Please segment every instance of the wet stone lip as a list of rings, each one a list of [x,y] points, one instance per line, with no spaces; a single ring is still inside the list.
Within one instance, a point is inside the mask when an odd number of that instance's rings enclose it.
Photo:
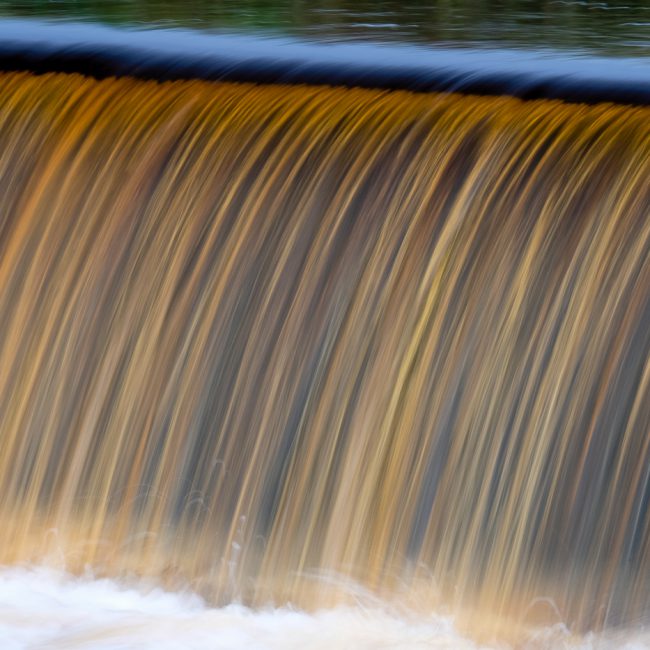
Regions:
[[[0,23],[0,70],[27,70],[38,73],[53,72],[75,72],[99,78],[123,76],[163,80],[194,79],[267,83],[337,85],[353,87],[412,90],[422,92],[457,92],[484,95],[508,95],[526,99],[556,99],[585,103],[609,102],[642,105],[650,105],[650,64],[644,58],[613,58],[563,53],[550,50],[524,50],[360,43],[315,43],[288,37],[266,37],[227,32],[219,33],[200,33],[185,29],[137,30],[82,23],[60,23],[26,19],[2,19]]]

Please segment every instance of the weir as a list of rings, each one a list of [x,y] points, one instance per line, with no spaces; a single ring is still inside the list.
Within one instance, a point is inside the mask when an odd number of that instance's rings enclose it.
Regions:
[[[229,32],[205,33],[184,29],[128,30],[84,23],[56,23],[34,20],[0,19],[0,69],[7,71],[56,72],[74,72],[98,78],[127,76],[160,81],[198,79],[217,81],[320,85],[428,92],[457,92],[485,95],[506,95],[529,99],[560,99],[581,103],[611,102],[638,105],[650,105],[650,68],[647,57],[607,57],[580,53],[483,47],[478,48],[354,42],[340,43],[318,42],[278,35],[263,36]]]
[[[366,89],[192,81],[166,82],[7,71],[0,75],[0,490],[0,560],[6,563],[43,561],[117,577],[147,576],[171,588],[190,586],[215,603],[286,604],[312,608],[371,597],[422,609],[444,606],[527,622],[559,616],[579,630],[640,623],[650,616],[650,183],[650,111],[648,107]]]

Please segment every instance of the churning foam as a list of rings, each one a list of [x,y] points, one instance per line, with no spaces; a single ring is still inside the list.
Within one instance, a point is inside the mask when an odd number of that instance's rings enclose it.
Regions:
[[[341,608],[309,614],[287,608],[255,611],[237,604],[216,609],[207,607],[196,595],[170,593],[155,589],[147,593],[106,579],[76,578],[47,569],[11,568],[0,572],[0,635],[3,649],[42,648],[152,648],[161,649],[191,648],[216,650],[235,648],[266,649],[319,648],[474,648],[478,647],[457,635],[450,620],[441,617],[413,620],[392,616],[379,610]]]
[[[288,608],[254,610],[235,604],[220,608],[209,608],[198,596],[124,585],[108,579],[79,578],[47,568],[14,568],[0,570],[0,642],[3,650],[42,649],[99,649],[153,648],[160,650],[188,648],[217,650],[226,649],[284,650],[301,649],[371,649],[426,648],[463,650],[496,648],[507,650],[505,645],[479,645],[460,635],[449,618],[437,615],[413,617],[393,614],[380,608],[347,607],[324,610],[311,614]],[[650,639],[637,634],[633,637],[571,639],[562,627],[546,629],[523,648],[565,648],[591,650],[622,648],[629,650],[650,648]]]

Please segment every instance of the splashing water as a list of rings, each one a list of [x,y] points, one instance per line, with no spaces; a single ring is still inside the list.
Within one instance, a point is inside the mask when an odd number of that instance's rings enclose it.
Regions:
[[[219,609],[210,609],[198,597],[187,594],[170,594],[157,589],[127,588],[107,579],[76,578],[48,569],[13,568],[0,571],[0,635],[4,650],[38,649],[42,648],[68,650],[134,648],[164,650],[191,648],[195,650],[288,650],[375,649],[396,650],[508,650],[509,646],[502,644],[480,645],[462,637],[455,629],[450,619],[439,616],[401,616],[379,608],[337,608],[307,613],[288,608],[252,610],[235,604]],[[619,635],[609,638],[590,635],[586,638],[572,637],[561,625],[543,631],[522,647],[575,650],[643,650],[650,648],[650,638],[636,633],[631,641]]]

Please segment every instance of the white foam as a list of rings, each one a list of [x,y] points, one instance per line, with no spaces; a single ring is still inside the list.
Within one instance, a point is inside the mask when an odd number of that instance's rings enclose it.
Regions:
[[[443,617],[404,618],[379,610],[340,608],[311,614],[285,609],[255,611],[236,605],[216,609],[206,606],[198,597],[187,594],[173,594],[159,590],[141,591],[107,580],[74,577],[44,568],[5,568],[0,571],[0,646],[1,650],[74,649],[147,649],[166,650],[195,649],[223,650],[281,650],[448,649],[453,650],[476,649],[480,647],[459,635],[450,619]],[[603,645],[603,640],[588,639],[570,648],[623,648],[630,650],[650,648],[643,640],[618,638],[616,645]],[[554,633],[549,636],[549,648],[558,648],[558,635]]]

